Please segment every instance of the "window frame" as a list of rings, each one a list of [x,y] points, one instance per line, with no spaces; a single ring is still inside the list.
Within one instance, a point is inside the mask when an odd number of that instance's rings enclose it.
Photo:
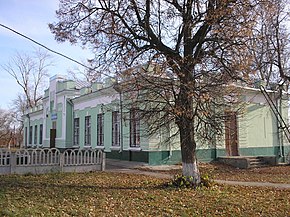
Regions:
[[[27,147],[28,141],[28,136],[29,138],[28,131],[28,127],[25,127],[24,132],[24,143],[25,147]]]
[[[42,145],[43,141],[43,124],[40,124],[39,131],[39,144]]]
[[[131,110],[130,108],[130,147],[133,148],[140,148],[141,141],[140,138],[140,118],[138,110],[136,108],[132,108]]]
[[[112,114],[112,146],[115,147],[120,147],[120,112],[118,111],[113,111]]]
[[[38,134],[38,127],[36,124],[34,127],[34,144],[36,145],[37,144]]]
[[[75,146],[79,147],[80,143],[80,118],[74,118],[74,124],[73,139],[73,146]]]
[[[97,114],[97,146],[100,147],[100,146],[103,147],[104,145],[104,113],[99,113],[101,114]]]
[[[33,134],[32,136],[33,126],[29,126],[29,133],[28,144],[31,145],[32,145],[32,138]]]
[[[85,116],[85,127],[84,142],[84,146],[91,146],[91,116]]]

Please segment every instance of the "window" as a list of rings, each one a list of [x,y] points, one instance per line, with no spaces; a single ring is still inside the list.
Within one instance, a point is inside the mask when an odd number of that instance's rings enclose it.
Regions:
[[[29,144],[32,144],[32,131],[33,129],[32,128],[34,127],[30,126],[29,129]]]
[[[43,124],[40,124],[39,133],[39,144],[42,144],[43,136]]]
[[[26,126],[25,128],[24,139],[24,144],[26,148],[27,146],[27,142],[28,134],[27,136],[28,131]]]
[[[140,147],[140,123],[138,111],[135,109],[131,109],[130,112],[130,147]]]
[[[112,146],[120,146],[120,115],[118,111],[114,111],[113,113],[112,111]]]
[[[97,117],[97,146],[104,146],[104,114],[98,114]]]
[[[91,116],[86,116],[85,119],[85,146],[91,146]]]
[[[37,144],[37,135],[38,133],[37,129],[37,125],[35,125],[34,130],[34,144]]]
[[[74,121],[74,146],[79,146],[79,118],[75,118]]]

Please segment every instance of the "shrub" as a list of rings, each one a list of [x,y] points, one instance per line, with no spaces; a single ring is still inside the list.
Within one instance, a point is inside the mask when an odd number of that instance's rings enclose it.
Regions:
[[[213,186],[214,182],[210,177],[208,174],[206,174],[201,176],[201,181],[198,186],[197,186],[195,182],[194,177],[189,177],[181,175],[175,175],[172,181],[168,183],[167,184],[166,186],[170,187],[183,188],[192,188],[201,187],[205,187],[209,188]]]
[[[213,186],[214,184],[214,180],[207,174],[203,174],[205,175],[201,175],[201,181],[200,186],[209,188]]]

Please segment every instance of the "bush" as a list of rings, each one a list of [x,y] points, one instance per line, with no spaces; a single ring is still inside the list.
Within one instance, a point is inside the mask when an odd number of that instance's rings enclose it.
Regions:
[[[213,179],[210,178],[209,175],[206,174],[201,176],[201,181],[197,186],[193,176],[189,177],[181,175],[175,175],[173,179],[170,183],[167,184],[168,187],[185,188],[190,188],[205,187],[209,188],[213,186],[214,182]]]
[[[214,180],[207,174],[205,174],[201,176],[201,181],[200,186],[209,188],[213,186],[214,184]]]

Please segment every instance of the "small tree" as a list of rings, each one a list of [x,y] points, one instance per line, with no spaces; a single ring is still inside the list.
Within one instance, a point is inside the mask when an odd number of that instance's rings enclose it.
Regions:
[[[80,42],[84,45],[90,46],[96,55],[95,62],[99,67],[99,71],[116,72],[118,76],[123,76],[118,73],[130,67],[136,67],[148,62],[163,66],[160,71],[153,70],[154,76],[142,76],[147,82],[143,86],[159,87],[150,89],[158,95],[162,98],[162,104],[158,107],[148,107],[145,114],[169,113],[177,127],[180,140],[183,171],[183,176],[192,177],[193,184],[198,185],[200,181],[200,176],[197,164],[196,154],[197,138],[202,135],[198,130],[201,125],[205,128],[216,126],[220,119],[215,117],[213,108],[218,105],[219,99],[223,98],[225,93],[220,88],[240,78],[246,79],[250,73],[249,66],[252,61],[246,42],[251,38],[255,16],[252,12],[258,2],[243,0],[208,0],[204,1],[196,0],[146,0],[142,1],[136,0],[92,0],[60,0],[60,6],[57,12],[58,23],[50,24],[50,28],[58,41],[69,41],[73,43]],[[156,126],[160,125],[156,121],[163,118],[156,119],[156,115],[146,115]],[[140,79],[137,75],[133,86],[137,88],[140,83]],[[214,98],[217,104],[209,104]],[[148,74],[147,70],[141,72]]]

